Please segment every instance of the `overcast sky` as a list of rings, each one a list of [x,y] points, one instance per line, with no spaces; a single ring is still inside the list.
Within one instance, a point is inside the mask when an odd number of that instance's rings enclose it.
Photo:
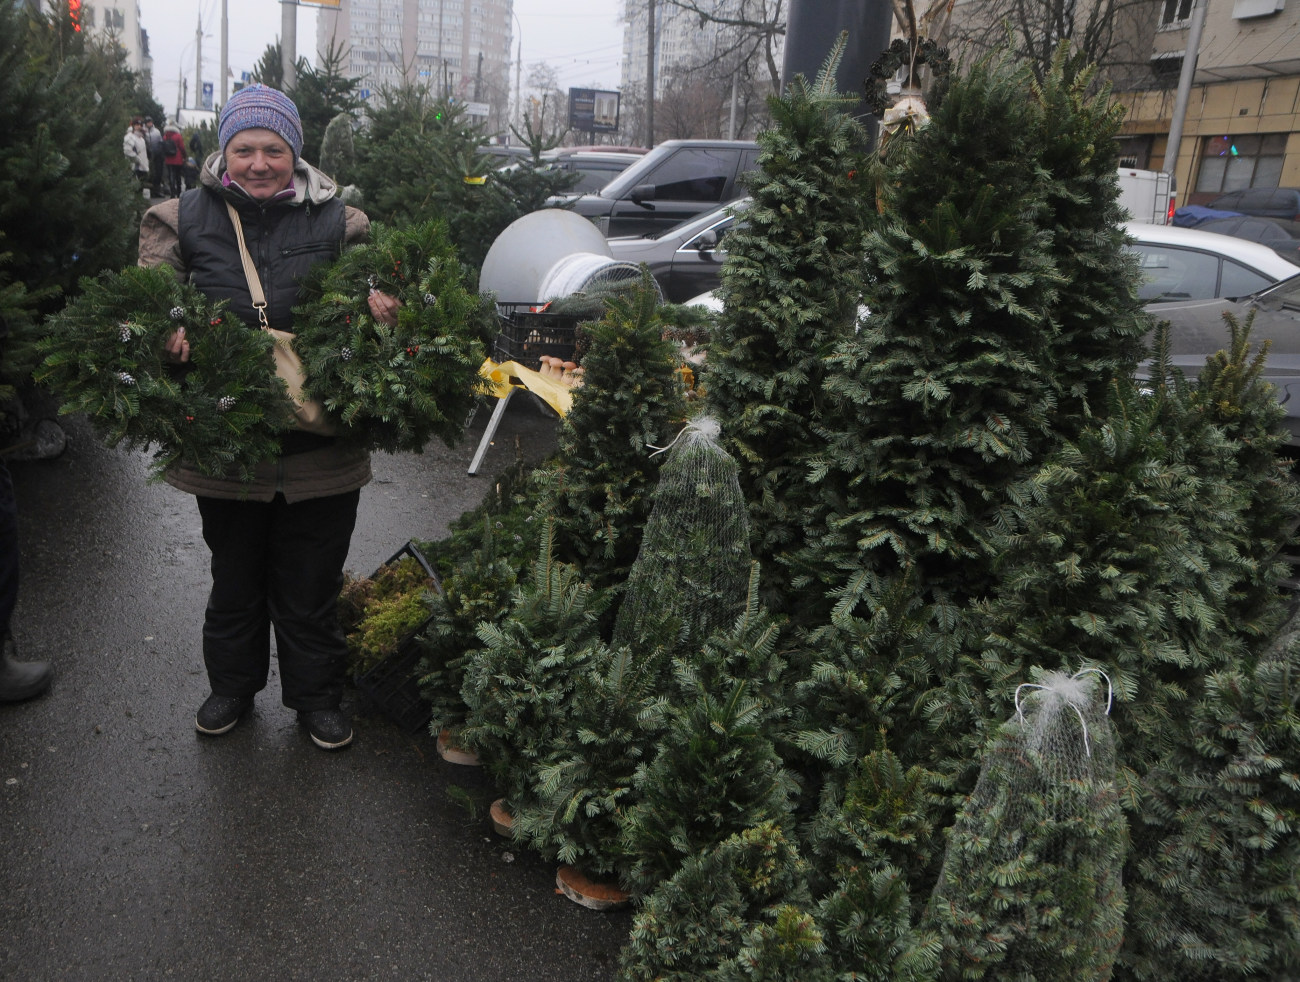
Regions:
[[[624,0],[513,0],[526,75],[530,65],[544,60],[558,71],[560,87],[595,85],[602,88],[617,89],[621,76],[622,26],[618,20]],[[193,87],[197,27],[201,16],[203,28],[202,51],[205,81],[212,81],[219,99],[221,0],[139,0],[142,26],[148,33],[153,60],[154,94],[170,115],[175,111],[181,72]],[[275,0],[227,0],[229,65],[236,79],[256,65],[268,45],[280,38],[283,7]],[[317,7],[299,6],[297,36],[299,54],[314,59]],[[512,41],[512,61],[517,49]]]

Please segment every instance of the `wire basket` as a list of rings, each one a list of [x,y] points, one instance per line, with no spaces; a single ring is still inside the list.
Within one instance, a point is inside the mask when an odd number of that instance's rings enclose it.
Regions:
[[[433,709],[420,693],[417,675],[421,655],[416,639],[433,618],[429,618],[408,633],[393,653],[371,668],[355,677],[353,682],[367,702],[398,726],[409,732],[416,732],[428,723]],[[429,589],[438,595],[443,592],[439,576],[413,542],[408,542],[380,567],[388,566],[406,557],[414,558],[430,578]]]

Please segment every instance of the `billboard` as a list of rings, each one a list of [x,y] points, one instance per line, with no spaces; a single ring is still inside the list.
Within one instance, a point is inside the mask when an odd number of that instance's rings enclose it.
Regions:
[[[620,106],[620,93],[616,91],[607,91],[577,88],[569,88],[569,127],[579,131],[594,133],[612,133],[618,131]]]

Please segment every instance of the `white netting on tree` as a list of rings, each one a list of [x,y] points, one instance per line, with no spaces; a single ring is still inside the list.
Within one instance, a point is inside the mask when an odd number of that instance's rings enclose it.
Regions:
[[[720,430],[715,419],[705,416],[687,426],[667,450],[669,456],[661,469],[654,504],[617,618],[614,635],[615,644],[660,643],[683,646],[701,643],[715,628],[731,626],[743,609],[747,598],[750,564],[748,511],[738,480],[738,466],[718,442]]]
[[[1000,728],[987,754],[975,788],[952,828],[941,874],[932,899],[931,918],[944,937],[942,979],[992,977],[1030,982],[1088,982],[1107,979],[1121,939],[1124,907],[1121,874],[1127,831],[1115,786],[1116,760],[1109,680],[1093,669],[1072,676],[1047,672],[1039,683],[1017,689],[1017,713]]]

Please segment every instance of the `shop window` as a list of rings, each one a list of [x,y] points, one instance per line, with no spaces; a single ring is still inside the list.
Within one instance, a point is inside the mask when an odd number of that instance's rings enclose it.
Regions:
[[[1287,134],[1240,134],[1204,138],[1202,146],[1195,190],[1199,192],[1213,194],[1253,187],[1278,187],[1281,176],[1287,138]]]

